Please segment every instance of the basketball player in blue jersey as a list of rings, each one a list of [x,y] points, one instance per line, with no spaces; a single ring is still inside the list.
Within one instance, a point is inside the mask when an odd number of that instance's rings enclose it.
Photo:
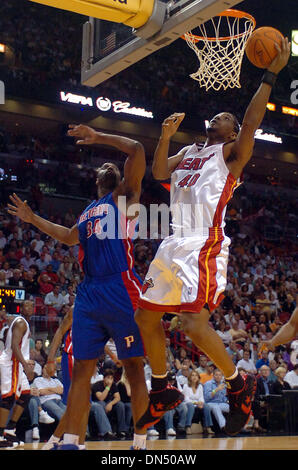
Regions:
[[[119,358],[123,364],[132,387],[131,399],[134,424],[146,410],[148,403],[148,397],[144,374],[142,358],[144,354],[142,340],[134,318],[134,314],[141,289],[141,282],[134,270],[134,261],[131,241],[127,234],[131,223],[125,212],[121,214],[118,206],[119,196],[126,196],[126,209],[139,202],[142,181],[146,166],[144,148],[139,142],[120,136],[101,133],[83,125],[71,125],[67,134],[77,139],[77,145],[108,145],[116,148],[127,155],[124,167],[124,175],[122,179],[118,167],[112,163],[105,163],[97,171],[98,200],[93,201],[85,210],[75,225],[71,229],[50,222],[33,213],[29,206],[15,194],[10,196],[12,204],[9,204],[8,212],[26,222],[32,224],[41,231],[69,246],[80,244],[79,259],[85,276],[78,288],[73,315],[72,338],[73,345],[74,365],[71,385],[68,397],[63,445],[70,449],[77,449],[83,420],[89,407],[90,393],[90,382],[98,357],[103,353],[106,342],[112,337],[115,342]],[[133,448],[145,449],[146,431],[135,428]],[[104,236],[112,225],[115,233]]]
[[[233,114],[224,112],[217,115],[210,121],[205,146],[201,150],[194,144],[184,148],[175,156],[168,158],[171,137],[175,134],[185,115],[177,112],[163,122],[161,136],[154,157],[152,169],[153,176],[158,180],[171,179],[171,201],[173,234],[163,240],[149,268],[144,282],[138,310],[135,317],[140,329],[152,371],[152,390],[150,394],[150,402],[145,414],[137,424],[148,427],[154,423],[157,413],[163,414],[167,405],[167,375],[165,349],[165,336],[160,320],[166,311],[181,315],[184,332],[223,372],[226,379],[230,410],[226,420],[225,430],[227,434],[232,435],[239,433],[248,420],[251,410],[251,403],[255,386],[254,376],[248,376],[244,381],[226,351],[223,343],[209,323],[210,314],[221,302],[226,285],[226,277],[230,240],[224,233],[224,219],[226,208],[244,168],[253,154],[255,132],[259,127],[265,114],[267,104],[278,73],[286,66],[290,55],[290,45],[287,39],[283,39],[281,49],[277,44],[277,55],[265,73],[261,84],[246,110],[241,129]],[[196,233],[192,230],[195,225]]]

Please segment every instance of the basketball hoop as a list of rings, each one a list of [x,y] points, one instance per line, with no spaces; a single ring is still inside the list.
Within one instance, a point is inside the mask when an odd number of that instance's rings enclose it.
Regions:
[[[236,87],[241,88],[240,81],[240,71],[246,44],[256,25],[254,17],[247,13],[238,10],[228,9],[198,27],[200,31],[201,35],[197,35],[190,31],[186,33],[182,37],[196,54],[199,60],[200,64],[199,70],[189,76],[195,80],[199,81],[201,87],[208,89],[212,88],[216,90]]]

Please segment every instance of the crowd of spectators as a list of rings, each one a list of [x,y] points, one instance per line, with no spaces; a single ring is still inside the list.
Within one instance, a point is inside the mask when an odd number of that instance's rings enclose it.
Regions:
[[[88,19],[82,16],[18,0],[4,0],[0,7],[0,41],[10,47],[13,54],[11,61],[1,66],[1,78],[5,81],[9,95],[29,98],[46,102],[58,102],[58,93],[63,89],[74,93],[92,96],[94,89],[80,85],[82,24]],[[241,76],[242,90],[234,89],[227,92],[206,92],[188,76],[198,68],[197,59],[181,38],[173,44],[144,59],[103,83],[97,89],[102,96],[131,101],[133,96],[135,104],[141,107],[151,108],[159,121],[174,111],[178,112],[182,111],[186,112],[185,125],[191,128],[203,129],[204,120],[223,109],[234,112],[241,121],[246,107],[261,78],[262,71],[254,67],[244,58]],[[268,112],[265,118],[264,125],[268,130],[292,133],[297,132],[297,118]],[[290,74],[286,71],[276,85],[271,99],[284,104],[290,104],[290,84],[292,80]],[[47,28],[50,20],[52,28]]]

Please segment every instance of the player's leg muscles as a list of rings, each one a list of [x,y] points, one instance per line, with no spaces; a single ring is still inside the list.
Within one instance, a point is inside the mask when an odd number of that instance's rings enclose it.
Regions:
[[[147,408],[148,404],[148,393],[144,373],[144,365],[142,357],[135,357],[137,358],[123,359],[121,360],[124,366],[127,377],[129,382],[131,386],[131,403],[133,418],[134,426],[138,420],[145,412]],[[147,431],[143,431],[140,429],[136,429],[135,425],[135,432],[138,434],[143,434]]]
[[[165,335],[161,320],[164,314],[160,312],[146,310],[139,308],[135,313],[135,320],[138,325],[143,341],[145,349],[145,355],[149,357],[150,365],[153,375],[162,375],[166,373],[166,348]]]
[[[67,408],[65,428],[65,433],[79,436],[83,432],[82,427],[82,421],[86,421],[86,410],[89,410],[90,400],[90,382],[97,360],[97,359],[85,360],[79,360],[75,359],[74,364],[71,386],[69,391],[67,403]]]
[[[195,345],[205,353],[215,364],[220,369],[221,369],[225,377],[231,377],[235,371],[235,366],[232,360],[228,354],[221,339],[214,329],[209,326],[209,319],[210,313],[207,309],[203,308],[199,314],[188,313],[184,313],[182,317],[182,322],[184,333],[191,338]]]

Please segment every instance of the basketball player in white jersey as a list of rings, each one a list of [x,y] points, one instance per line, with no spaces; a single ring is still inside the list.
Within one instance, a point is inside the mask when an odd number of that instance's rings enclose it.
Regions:
[[[21,307],[22,316],[7,316],[7,322],[9,327],[6,333],[5,343],[5,347],[0,357],[1,385],[0,424],[0,448],[9,448],[21,444],[15,433],[16,425],[26,406],[30,397],[30,386],[28,380],[32,380],[32,371],[27,362],[30,358],[30,353],[29,340],[30,330],[28,321],[34,312],[33,302],[25,300]],[[12,409],[12,414],[10,419],[7,423],[11,409]]]
[[[226,421],[225,431],[230,435],[238,434],[246,423],[251,412],[251,400],[255,385],[254,377],[250,376],[244,381],[225,349],[224,344],[208,323],[210,312],[216,308],[222,299],[226,284],[226,275],[230,240],[224,233],[224,219],[227,203],[231,198],[244,168],[252,156],[254,144],[254,136],[263,119],[270,94],[278,73],[287,64],[290,54],[290,43],[284,38],[281,49],[277,45],[277,56],[266,71],[260,86],[248,107],[244,117],[241,129],[235,117],[226,111],[213,117],[207,130],[207,139],[202,151],[194,144],[184,148],[175,156],[168,158],[170,139],[176,132],[185,115],[181,114],[174,114],[164,121],[160,138],[153,161],[152,172],[155,179],[160,180],[171,178],[171,205],[173,224],[173,235],[164,239],[147,273],[135,318],[140,329],[152,371],[152,389],[148,409],[136,425],[148,427],[159,420],[166,410],[175,406],[181,399],[177,389],[176,393],[167,383],[167,376],[165,350],[165,334],[160,320],[166,311],[182,315],[184,332],[223,372],[227,383],[230,411]],[[194,232],[190,234],[190,229],[195,226]]]

